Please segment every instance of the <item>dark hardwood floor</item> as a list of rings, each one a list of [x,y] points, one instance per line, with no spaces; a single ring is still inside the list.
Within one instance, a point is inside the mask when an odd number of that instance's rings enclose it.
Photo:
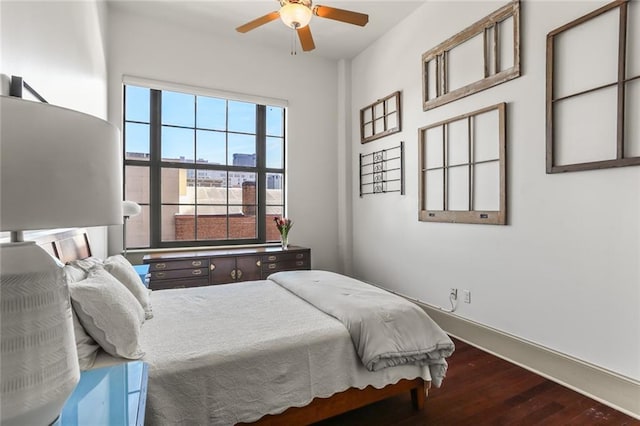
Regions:
[[[366,426],[455,425],[634,425],[640,425],[639,421],[560,385],[455,339],[456,351],[449,360],[449,369],[441,389],[432,388],[423,411],[413,411],[409,394],[395,397],[316,424],[318,426],[359,425]]]

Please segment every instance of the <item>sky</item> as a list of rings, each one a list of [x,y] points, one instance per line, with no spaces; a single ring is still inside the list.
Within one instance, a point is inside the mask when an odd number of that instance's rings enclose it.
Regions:
[[[162,159],[176,159],[183,157],[189,162],[194,160],[194,147],[197,160],[202,159],[210,163],[226,164],[233,165],[233,153],[255,154],[255,130],[256,126],[255,111],[255,104],[203,96],[196,96],[177,92],[163,91],[162,112]],[[126,122],[125,126],[126,144],[126,152],[149,153],[149,123],[150,110],[149,105],[150,89],[127,85],[126,92],[125,120],[141,122],[139,123]],[[283,118],[284,108],[267,105],[267,168],[283,168],[284,122]],[[174,126],[192,127],[188,129]],[[229,133],[225,132],[227,125]]]

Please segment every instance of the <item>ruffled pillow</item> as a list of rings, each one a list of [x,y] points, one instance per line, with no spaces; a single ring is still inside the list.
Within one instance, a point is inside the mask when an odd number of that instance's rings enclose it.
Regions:
[[[144,285],[135,269],[128,260],[121,255],[114,255],[106,259],[103,263],[104,269],[120,281],[133,295],[138,301],[144,310],[145,314],[145,319],[151,319],[153,316],[150,299],[149,291]]]
[[[96,266],[90,270],[86,279],[69,284],[72,304],[79,319],[86,332],[110,355],[131,359],[140,359],[144,354],[139,345],[139,339],[141,326],[144,320],[144,312],[140,304],[132,294],[115,278],[100,266]]]

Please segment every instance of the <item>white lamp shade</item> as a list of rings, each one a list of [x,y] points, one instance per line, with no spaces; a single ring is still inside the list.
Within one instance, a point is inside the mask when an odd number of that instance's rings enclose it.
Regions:
[[[1,125],[0,130],[0,231],[13,231],[121,224],[123,220],[121,204],[122,185],[119,134],[118,128],[96,117],[48,104],[24,100],[19,98],[2,96],[0,106]]]
[[[281,7],[279,11],[280,18],[287,26],[295,29],[304,27],[309,24],[312,16],[312,12],[310,8],[302,4],[294,3],[290,3]]]

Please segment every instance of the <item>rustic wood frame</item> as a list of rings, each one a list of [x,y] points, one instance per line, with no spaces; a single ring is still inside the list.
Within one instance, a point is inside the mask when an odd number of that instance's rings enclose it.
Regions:
[[[422,55],[423,89],[423,110],[425,111],[497,85],[520,76],[520,0],[514,0],[428,51]],[[449,72],[448,59],[449,51],[480,34],[483,34],[484,78],[449,92],[449,85],[448,76]],[[513,67],[497,72],[500,66],[499,60],[500,44],[499,24],[511,17],[513,18]],[[431,98],[429,91],[430,78],[435,78],[436,92],[435,97]],[[435,75],[431,75],[428,63],[435,60]],[[493,62],[489,59],[492,54]]]
[[[365,107],[360,110],[360,127],[361,143],[364,144],[391,134],[400,132],[402,128],[401,91],[397,91]],[[393,127],[389,127],[388,118],[391,114],[397,114],[397,124]],[[390,99],[395,99],[396,105],[396,109],[392,111],[388,111],[387,104]],[[367,137],[365,133],[365,128],[368,124],[372,126],[372,134]],[[383,125],[381,130],[376,128],[376,122],[382,118]],[[382,115],[376,116],[376,110],[379,105],[382,105]],[[365,115],[368,110],[371,114],[371,121],[365,121]]]
[[[640,156],[634,157],[625,157],[625,117],[626,113],[625,101],[626,83],[640,78],[640,75],[628,77],[626,75],[627,44],[628,18],[629,0],[616,0],[598,9],[548,33],[546,59],[547,63],[546,74],[546,170],[548,174],[554,173],[589,170],[636,165],[640,165]],[[617,81],[558,98],[555,98],[554,75],[555,66],[554,61],[554,46],[555,38],[562,33],[614,9],[619,7],[618,40],[618,68]],[[554,127],[555,113],[554,106],[561,101],[611,87],[617,87],[616,136],[616,159],[559,165],[556,164],[555,151],[555,131]]]
[[[478,224],[491,224],[502,225],[506,224],[506,103],[501,103],[420,128],[418,132],[419,146],[419,221],[432,222],[467,223]],[[450,167],[447,156],[448,135],[447,126],[451,123],[463,120],[468,120],[468,164],[464,163],[454,167],[469,166],[469,183],[468,191],[469,211],[448,210],[449,191],[448,186],[448,171]],[[485,163],[499,161],[500,208],[496,211],[481,210],[473,210],[474,198],[473,184],[474,176],[473,170],[476,164]],[[494,110],[498,111],[499,158],[475,162],[473,156],[473,147],[474,141],[472,129],[473,117]],[[443,210],[427,210],[425,192],[427,187],[426,176],[428,170],[443,170]],[[426,163],[426,131],[436,127],[443,127],[442,136],[443,152],[442,167],[428,169]]]

